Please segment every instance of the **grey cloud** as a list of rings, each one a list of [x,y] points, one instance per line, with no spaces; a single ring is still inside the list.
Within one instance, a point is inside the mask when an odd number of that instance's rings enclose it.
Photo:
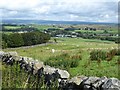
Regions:
[[[17,8],[2,7],[3,11],[3,18],[24,18],[37,19],[60,20],[77,20],[82,21],[80,20],[91,21],[101,21],[112,22],[116,22],[117,20],[116,16],[118,12],[117,11],[117,2],[79,2],[79,0],[76,2],[65,2],[65,0],[63,0],[60,2],[56,0],[51,0],[47,2],[44,1],[39,3],[32,6],[32,3],[30,7],[24,5],[23,8],[21,8],[17,7]],[[106,16],[110,16],[108,18],[104,17]],[[12,15],[11,13],[12,11]],[[21,6],[22,7],[22,4]]]

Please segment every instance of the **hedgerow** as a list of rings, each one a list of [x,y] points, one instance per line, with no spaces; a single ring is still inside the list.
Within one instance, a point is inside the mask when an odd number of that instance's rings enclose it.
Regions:
[[[21,33],[16,33],[6,34],[2,34],[3,48],[9,47],[13,47],[11,48],[15,47],[26,46],[39,44],[48,42],[49,39],[50,41],[50,36],[47,34],[37,31],[33,32]]]

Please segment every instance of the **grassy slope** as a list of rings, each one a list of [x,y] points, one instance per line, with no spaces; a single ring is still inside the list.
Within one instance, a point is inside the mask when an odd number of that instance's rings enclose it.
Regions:
[[[44,46],[39,46],[28,48],[20,49],[22,48],[9,49],[5,49],[5,51],[11,51],[9,50],[13,51],[17,51],[19,55],[32,57],[37,59],[44,60],[48,58],[50,56],[58,55],[59,54],[63,52],[63,51],[70,52],[76,52],[76,51],[81,49],[96,48],[106,48],[117,47],[117,44],[112,43],[114,42],[104,41],[104,42],[100,40],[94,40],[82,39],[66,38],[61,38],[56,41],[60,42],[56,44],[52,44]],[[54,53],[51,53],[51,49],[55,49],[56,51],[56,53],[52,54]]]
[[[118,45],[113,42],[97,40],[83,39],[67,38],[59,38],[56,40],[60,43],[54,44],[52,44],[44,46],[38,46],[29,48],[19,49],[21,48],[10,49],[6,49],[3,51],[17,51],[19,55],[24,56],[32,57],[33,58],[43,61],[47,60],[50,57],[54,56],[64,53],[62,52],[66,52],[70,54],[74,54],[78,52],[81,52],[82,56],[82,60],[79,61],[79,66],[76,68],[71,68],[69,71],[72,77],[73,76],[77,75],[98,76],[103,76],[114,77],[118,77],[118,67],[116,63],[117,63],[117,57],[113,57],[115,58],[113,60],[109,62],[105,61],[102,61],[101,65],[97,65],[99,64],[97,62],[93,62],[89,63],[89,50],[90,52],[89,48],[99,48],[104,49],[108,48],[107,50],[111,49],[113,47],[117,47]],[[55,53],[52,53],[51,49],[55,49],[56,50]]]
[[[6,29],[16,29],[21,28],[21,26],[5,26]]]
[[[0,60],[0,70],[2,70],[2,64]]]
[[[56,28],[51,25],[35,25],[37,24],[33,25],[35,24],[31,25],[41,31],[43,31],[45,29],[52,28]]]
[[[97,33],[100,34],[98,33],[103,33],[105,29],[106,30],[110,33],[116,34],[117,32],[118,34],[118,28],[115,26],[99,25],[73,25],[73,27],[80,28],[90,27],[99,28],[103,28],[104,30],[91,31],[81,30],[74,30],[77,32],[86,32]],[[31,27],[32,26],[36,28],[41,31],[45,30],[43,29],[54,28],[60,28],[58,26],[60,25],[56,26],[58,25],[55,26],[51,25],[41,25],[34,24],[30,25]],[[22,27],[26,27],[24,26],[5,26],[6,29],[17,29]],[[65,28],[70,27],[70,25],[62,25],[63,28],[61,28],[63,30]],[[27,28],[27,25],[26,26]],[[28,25],[28,26],[29,26],[29,25]]]

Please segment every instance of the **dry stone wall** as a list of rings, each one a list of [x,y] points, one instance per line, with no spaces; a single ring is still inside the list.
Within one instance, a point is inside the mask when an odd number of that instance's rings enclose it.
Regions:
[[[45,74],[46,78],[52,77],[50,79],[46,79],[50,82],[52,78],[53,79],[57,78],[58,82],[58,85],[59,89],[66,90],[120,90],[120,80],[116,78],[107,78],[106,76],[100,77],[94,77],[90,76],[92,77],[82,76],[78,76],[71,78],[70,77],[70,73],[69,75],[68,71],[59,69],[60,68],[56,68],[46,65],[44,65],[44,63],[38,60],[35,60],[32,58],[25,57],[19,56],[18,55],[16,52],[6,52],[8,53],[1,51],[0,52],[0,61],[2,61],[2,62],[7,64],[8,65],[13,65],[15,63],[19,64],[21,69],[25,69],[27,73],[28,72],[34,75],[36,75],[36,74],[40,76]]]

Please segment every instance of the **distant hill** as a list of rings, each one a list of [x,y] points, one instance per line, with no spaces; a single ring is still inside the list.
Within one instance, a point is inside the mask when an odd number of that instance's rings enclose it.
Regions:
[[[70,25],[77,24],[105,24],[103,25],[107,24],[105,25],[110,24],[116,24],[114,23],[109,23],[95,22],[90,22],[76,21],[57,21],[43,20],[28,20],[14,19],[5,19],[7,20],[2,20],[2,23],[13,24],[44,24],[42,25],[51,24],[72,24]]]

